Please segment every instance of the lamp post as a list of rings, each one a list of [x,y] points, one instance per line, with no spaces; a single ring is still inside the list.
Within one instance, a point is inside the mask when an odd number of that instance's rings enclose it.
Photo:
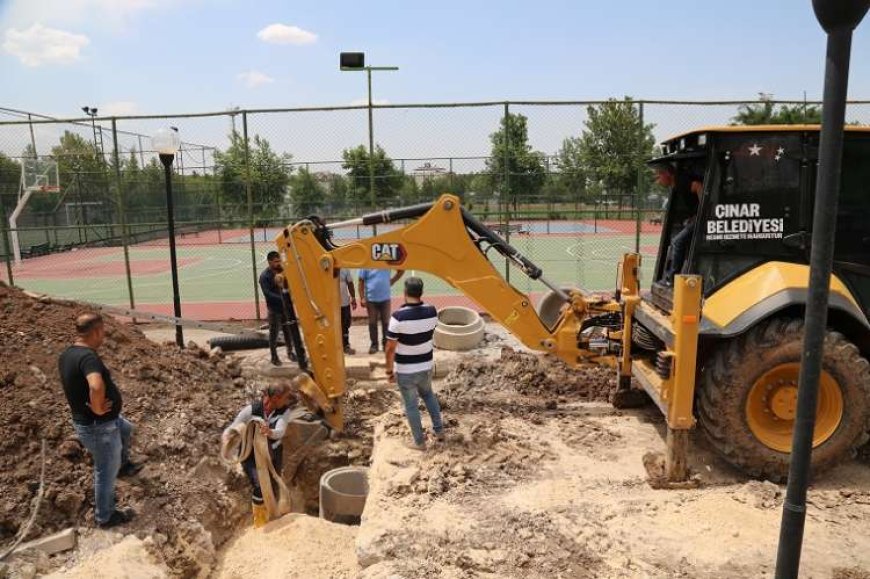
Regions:
[[[844,127],[848,80],[853,32],[870,8],[870,0],[813,0],[812,4],[816,17],[827,36],[826,63],[812,234],[809,279],[796,409],[787,489],[783,506],[775,574],[776,579],[794,579],[798,577],[806,516],[806,499],[810,473],[819,384],[822,368],[823,349],[827,325],[830,282],[833,264],[844,135]]]
[[[396,71],[400,69],[395,66],[383,66],[379,67],[369,66],[365,66],[365,55],[361,52],[344,52],[340,54],[340,70],[354,72],[365,71],[367,75],[368,99],[368,120],[369,142],[369,169],[370,201],[373,210],[375,207],[376,201],[375,192],[374,155],[373,118],[372,83],[372,71]]]
[[[158,152],[160,160],[164,167],[170,258],[173,295],[174,317],[181,318],[180,296],[178,278],[174,220],[174,206],[172,192],[172,166],[176,153],[180,146],[180,139],[176,128],[161,128],[151,138],[153,149]],[[184,347],[183,331],[180,321],[176,320],[176,341],[180,349]]]

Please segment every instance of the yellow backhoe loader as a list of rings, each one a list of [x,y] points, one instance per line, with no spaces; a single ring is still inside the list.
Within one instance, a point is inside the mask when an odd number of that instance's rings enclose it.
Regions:
[[[597,363],[615,366],[621,396],[637,383],[661,410],[667,421],[666,475],[673,482],[687,479],[688,432],[697,424],[723,457],[752,476],[778,481],[786,478],[795,410],[803,316],[808,286],[808,262],[819,126],[706,127],[663,142],[661,155],[649,163],[675,176],[663,223],[654,277],[647,291],[641,291],[639,254],[627,253],[616,265],[618,282],[611,298],[589,298],[579,291],[565,291],[499,235],[462,207],[458,197],[446,193],[434,202],[384,211],[329,225],[314,217],[288,226],[276,238],[308,357],[308,372],[300,385],[332,428],[342,430],[345,375],[340,326],[338,273],[341,268],[396,268],[426,271],[439,277],[470,298],[530,348],[553,355],[572,366]],[[850,127],[846,132],[837,244],[814,443],[813,467],[817,472],[847,458],[867,439],[870,389],[870,325],[867,320],[870,293],[870,130]],[[542,322],[529,296],[511,286],[487,258],[493,250],[533,280],[543,283],[564,305],[552,326]],[[402,225],[378,235],[337,245],[331,230],[358,225],[369,226],[393,222]],[[692,224],[680,262],[675,264],[674,239]],[[700,182],[692,193],[688,181]]]

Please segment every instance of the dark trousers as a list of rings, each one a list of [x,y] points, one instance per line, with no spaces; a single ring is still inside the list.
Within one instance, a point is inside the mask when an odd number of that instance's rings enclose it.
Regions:
[[[670,268],[666,273],[666,281],[672,281],[675,274],[682,272],[683,267],[695,228],[695,220],[693,219],[684,226],[683,230],[678,233],[671,241],[671,264]]]
[[[366,303],[368,318],[368,323],[371,345],[375,349],[378,344],[378,322],[379,320],[382,328],[381,345],[384,346],[386,342],[386,336],[391,312],[390,301],[377,302],[367,301]]]
[[[293,351],[293,343],[286,316],[283,312],[268,310],[269,334],[269,345],[271,353],[273,357],[277,356],[277,339],[279,330],[283,332],[287,352],[289,356]]]
[[[350,346],[349,337],[349,331],[351,324],[352,317],[350,305],[341,307],[341,316],[342,338],[343,346],[346,348]]]
[[[242,462],[242,467],[252,486],[252,502],[256,504],[263,504],[263,497],[259,479],[256,467],[256,462],[253,450],[249,457]],[[277,449],[269,448],[274,469],[279,476],[282,474],[283,452],[283,445],[279,445]],[[273,493],[276,497],[279,489],[276,481],[272,481],[273,487]]]

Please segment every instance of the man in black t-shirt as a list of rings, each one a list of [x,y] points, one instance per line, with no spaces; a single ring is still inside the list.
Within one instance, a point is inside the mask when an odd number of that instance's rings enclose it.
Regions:
[[[95,517],[98,527],[107,528],[128,522],[133,516],[132,509],[115,509],[115,484],[117,476],[129,476],[135,474],[141,467],[129,460],[129,446],[134,426],[121,415],[122,397],[109,372],[97,353],[105,338],[105,329],[102,317],[98,314],[90,313],[79,316],[76,320],[77,341],[61,354],[58,365],[62,384],[71,411],[74,428],[80,441],[91,454],[94,462]]]

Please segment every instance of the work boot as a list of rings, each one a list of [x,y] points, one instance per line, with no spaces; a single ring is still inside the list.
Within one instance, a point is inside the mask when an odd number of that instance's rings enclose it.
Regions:
[[[344,353],[347,355],[354,355],[356,354],[356,350],[347,344],[345,347],[344,345]]]
[[[274,366],[281,366],[282,364],[277,354],[273,354],[271,357],[271,364]]]
[[[418,451],[425,451],[427,447],[425,443],[419,444],[413,441],[410,441],[405,443],[406,448],[407,448]]]
[[[107,529],[124,524],[131,521],[135,517],[135,512],[132,508],[126,507],[125,508],[117,509],[113,512],[108,521],[102,523],[98,523],[97,526],[101,529]]]
[[[123,478],[130,477],[135,475],[143,468],[142,464],[137,463],[127,460],[120,468],[118,472],[118,478]]]
[[[253,526],[256,528],[260,528],[268,523],[268,512],[267,507],[263,504],[252,503],[252,510]]]

